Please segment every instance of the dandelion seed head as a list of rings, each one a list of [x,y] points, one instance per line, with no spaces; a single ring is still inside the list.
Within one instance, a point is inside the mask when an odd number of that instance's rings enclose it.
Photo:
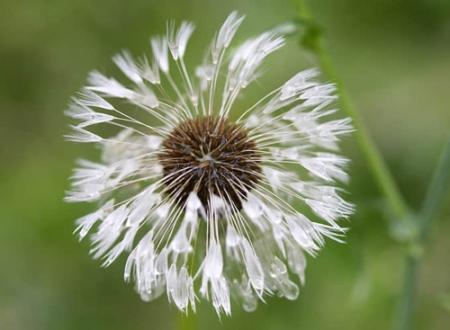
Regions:
[[[339,184],[348,182],[347,159],[339,154],[339,140],[353,130],[349,118],[336,118],[340,112],[332,106],[336,99],[334,85],[319,82],[320,71],[313,69],[301,71],[277,88],[262,96],[250,108],[241,108],[238,99],[252,82],[261,75],[261,67],[268,56],[284,45],[283,29],[268,30],[231,48],[244,17],[233,11],[214,35],[205,57],[197,68],[190,68],[183,62],[195,29],[191,22],[168,22],[166,35],[151,38],[149,49],[153,56],[136,59],[126,50],[112,58],[123,74],[121,78],[109,77],[97,71],[89,74],[86,87],[72,100],[65,114],[77,122],[65,139],[75,142],[96,144],[101,154],[98,161],[79,160],[71,178],[71,188],[64,199],[68,202],[92,202],[98,205],[97,209],[77,220],[75,231],[81,240],[89,236],[93,258],[100,259],[103,267],[109,266],[121,256],[125,256],[124,280],[133,283],[142,300],[151,301],[165,294],[168,301],[184,312],[195,311],[197,301],[201,297],[211,302],[218,314],[231,314],[233,297],[247,311],[256,310],[259,301],[267,301],[267,296],[276,295],[291,300],[296,299],[305,280],[306,255],[316,256],[325,243],[326,238],[341,242],[346,230],[340,223],[354,212],[353,205],[341,198]]]

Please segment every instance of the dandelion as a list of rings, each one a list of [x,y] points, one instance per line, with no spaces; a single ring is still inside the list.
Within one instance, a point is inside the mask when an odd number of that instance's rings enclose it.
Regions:
[[[337,181],[347,181],[346,159],[337,153],[340,137],[352,131],[350,119],[328,119],[336,110],[330,108],[336,98],[334,85],[317,82],[318,70],[302,71],[243,111],[236,110],[236,100],[245,88],[259,76],[259,68],[266,58],[285,43],[280,31],[269,31],[247,40],[231,50],[232,41],[244,18],[233,12],[225,21],[215,36],[201,65],[192,74],[185,64],[184,56],[195,25],[184,22],[177,28],[173,21],[167,25],[167,35],[151,39],[152,58],[135,59],[126,50],[112,59],[130,82],[127,86],[94,70],[89,76],[87,85],[73,100],[66,114],[78,121],[67,139],[76,142],[95,143],[101,151],[101,162],[80,160],[72,176],[72,186],[66,197],[67,202],[98,202],[98,210],[77,220],[76,230],[81,240],[91,232],[92,254],[106,267],[123,254],[127,256],[124,274],[125,281],[132,281],[143,300],[152,300],[164,294],[182,311],[194,310],[199,297],[211,301],[217,313],[231,314],[231,297],[250,312],[269,294],[296,300],[305,277],[306,254],[315,256],[328,237],[340,242],[345,231],[339,221],[353,213],[353,206],[340,197]],[[234,120],[230,113],[238,114]]]

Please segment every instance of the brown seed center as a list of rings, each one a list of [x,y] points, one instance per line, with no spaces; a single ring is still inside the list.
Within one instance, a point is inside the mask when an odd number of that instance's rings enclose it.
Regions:
[[[248,191],[252,189],[259,180],[261,171],[260,164],[260,155],[254,141],[249,137],[246,129],[240,125],[231,122],[226,118],[208,116],[185,120],[177,125],[163,142],[161,151],[159,155],[159,160],[163,168],[164,180],[168,194],[177,200],[180,205],[184,204],[190,192],[195,191],[207,211],[211,196],[216,195],[223,198],[226,203],[239,210],[242,208],[242,201],[246,199]]]

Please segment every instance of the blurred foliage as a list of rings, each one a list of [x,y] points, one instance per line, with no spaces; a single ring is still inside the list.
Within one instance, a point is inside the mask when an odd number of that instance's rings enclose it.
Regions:
[[[115,72],[109,58],[124,47],[137,54],[148,52],[148,36],[164,31],[166,19],[191,19],[197,23],[198,29],[189,48],[189,63],[199,63],[205,45],[225,16],[234,8],[249,16],[239,35],[239,39],[266,28],[295,18],[295,9],[289,1],[261,0],[177,0],[137,0],[125,2],[117,0],[3,0],[0,4],[0,224],[0,329],[14,330],[91,329],[175,329],[179,317],[173,307],[168,306],[164,298],[149,304],[141,302],[130,286],[122,282],[123,259],[105,271],[88,256],[88,243],[79,244],[72,235],[73,221],[91,209],[89,205],[68,205],[61,202],[74,160],[81,155],[96,154],[90,147],[72,145],[61,140],[69,122],[62,114],[72,94],[82,86],[88,72],[94,68],[111,73]],[[309,1],[327,37],[334,60],[355,104],[361,112],[412,208],[418,210],[439,152],[450,131],[450,2],[446,0]],[[347,139],[344,150],[352,159],[349,198],[358,205],[358,211],[348,224],[350,229],[347,244],[329,243],[317,259],[309,259],[306,284],[296,302],[270,298],[253,313],[245,313],[234,307],[233,317],[218,319],[208,304],[201,304],[198,323],[200,329],[386,329],[391,325],[400,286],[402,266],[402,247],[392,241],[387,228],[388,211],[351,139]],[[449,329],[450,264],[448,260],[450,225],[450,198],[432,230],[420,276],[420,292],[415,322],[417,329]],[[290,40],[286,48],[272,57],[266,69],[267,75],[248,91],[253,99],[285,80],[297,70],[316,64],[311,53],[297,48],[295,40]]]

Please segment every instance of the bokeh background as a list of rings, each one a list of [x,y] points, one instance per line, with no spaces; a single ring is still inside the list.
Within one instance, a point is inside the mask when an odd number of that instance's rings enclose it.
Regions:
[[[151,34],[163,32],[167,18],[192,19],[198,27],[188,50],[188,63],[199,62],[205,45],[228,13],[236,9],[248,16],[237,38],[241,40],[253,33],[295,18],[295,7],[289,0],[129,0],[0,0],[0,330],[176,329],[179,319],[177,311],[162,298],[152,303],[144,303],[122,279],[123,258],[108,269],[103,269],[89,257],[87,241],[80,245],[72,234],[74,220],[91,210],[93,206],[64,204],[62,200],[75,158],[95,154],[90,146],[79,146],[64,142],[62,137],[68,130],[68,120],[62,115],[70,97],[82,86],[89,71],[95,68],[110,73],[115,73],[110,57],[123,48],[129,48],[135,55],[149,51],[148,40]],[[310,2],[313,12],[324,28],[333,59],[355,105],[362,115],[412,209],[418,210],[440,151],[450,132],[450,0],[317,0]],[[352,159],[349,198],[358,205],[358,211],[348,224],[350,229],[346,245],[329,242],[318,258],[309,260],[306,284],[296,302],[270,298],[253,313],[246,313],[235,307],[231,318],[218,319],[209,304],[200,304],[198,329],[257,329],[261,330],[290,329],[388,329],[393,323],[403,272],[403,246],[392,239],[387,208],[352,138],[345,142],[344,151]],[[420,272],[418,304],[414,318],[416,329],[450,329],[450,201],[448,197],[431,231]],[[294,37],[285,49],[272,56],[266,68],[267,74],[251,92],[257,95],[274,87],[300,69],[316,65],[313,55],[298,47]]]

